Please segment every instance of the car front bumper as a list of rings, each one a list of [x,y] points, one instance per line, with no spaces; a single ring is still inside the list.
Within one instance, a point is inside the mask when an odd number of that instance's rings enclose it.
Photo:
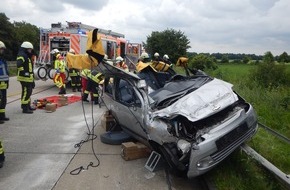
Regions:
[[[204,141],[196,145],[192,145],[188,171],[187,174],[188,178],[192,178],[197,176],[203,174],[211,169],[224,159],[243,143],[253,136],[256,133],[258,125],[257,124],[257,117],[253,108],[250,104],[248,109],[246,113],[244,109],[237,112],[229,118],[203,136]]]

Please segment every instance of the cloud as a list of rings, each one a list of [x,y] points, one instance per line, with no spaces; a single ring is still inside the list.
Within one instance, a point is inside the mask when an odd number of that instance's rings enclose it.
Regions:
[[[152,1],[146,0],[142,1],[128,0],[111,0],[107,1],[103,0],[98,1],[90,0],[85,2],[74,0],[50,0],[49,2],[42,0],[35,1],[31,0],[1,0],[0,12],[4,12],[12,20],[20,21],[24,20],[40,27],[50,27],[50,24],[57,22],[74,21],[125,34],[127,40],[137,42],[146,41],[147,36],[151,35],[152,31],[162,31],[166,29],[171,29],[181,30],[190,40],[191,51],[212,53],[217,52],[250,53],[263,54],[267,51],[272,51],[273,54],[280,54],[284,51],[290,53],[290,37],[288,37],[290,32],[290,24],[289,19],[290,5],[287,0],[214,0],[166,0]]]

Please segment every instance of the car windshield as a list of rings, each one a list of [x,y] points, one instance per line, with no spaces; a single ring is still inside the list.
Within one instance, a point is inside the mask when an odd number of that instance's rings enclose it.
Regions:
[[[212,80],[210,77],[196,77],[192,78],[187,78],[183,80],[176,80],[166,83],[163,87],[152,92],[148,95],[155,101],[155,105],[161,108],[166,107],[170,105],[177,100],[191,92],[192,92],[200,87],[206,83]]]

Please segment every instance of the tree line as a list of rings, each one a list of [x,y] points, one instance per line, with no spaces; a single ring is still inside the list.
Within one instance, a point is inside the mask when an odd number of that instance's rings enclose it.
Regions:
[[[167,29],[163,31],[151,31],[153,32],[147,36],[146,42],[143,42],[143,46],[150,55],[153,55],[156,51],[162,56],[165,54],[169,55],[170,59],[172,63],[176,63],[177,59],[181,56],[192,58],[198,55],[200,55],[196,58],[206,59],[204,58],[210,59],[215,62],[226,63],[232,62],[237,63],[244,63],[246,64],[253,60],[257,62],[263,60],[263,55],[247,54],[221,53],[202,53],[188,52],[190,41],[186,35],[182,31],[173,29]],[[10,20],[4,13],[0,13],[0,40],[4,42],[7,48],[5,56],[5,59],[10,60],[15,60],[17,55],[18,50],[20,46],[23,41],[29,41],[34,45],[34,49],[37,55],[39,51],[40,35],[39,36],[40,30],[37,26],[31,24],[24,21],[18,22],[16,21],[10,22]],[[290,56],[284,51],[280,56],[274,56],[274,61],[288,63],[290,62]]]
[[[24,21],[18,22],[16,21],[10,22],[10,19],[4,14],[6,13],[0,13],[0,40],[4,42],[7,48],[5,52],[4,57],[5,59],[10,61],[15,60],[18,52],[19,48],[23,41],[28,41],[32,43],[37,54],[39,51],[39,39],[40,41],[39,28],[36,26],[31,24]]]

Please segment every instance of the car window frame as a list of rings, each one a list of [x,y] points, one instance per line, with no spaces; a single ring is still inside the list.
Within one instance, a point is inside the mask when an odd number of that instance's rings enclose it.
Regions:
[[[141,108],[142,107],[140,98],[139,97],[137,94],[133,84],[128,80],[122,78],[118,78],[118,77],[114,79],[115,84],[114,88],[115,86],[115,101],[119,102],[119,103],[124,105],[128,107],[132,106]],[[129,86],[129,89],[131,89],[133,94],[132,97],[133,95],[133,102],[131,103],[124,101],[123,102],[119,96],[120,92],[116,90],[119,88],[121,80],[126,81]]]

